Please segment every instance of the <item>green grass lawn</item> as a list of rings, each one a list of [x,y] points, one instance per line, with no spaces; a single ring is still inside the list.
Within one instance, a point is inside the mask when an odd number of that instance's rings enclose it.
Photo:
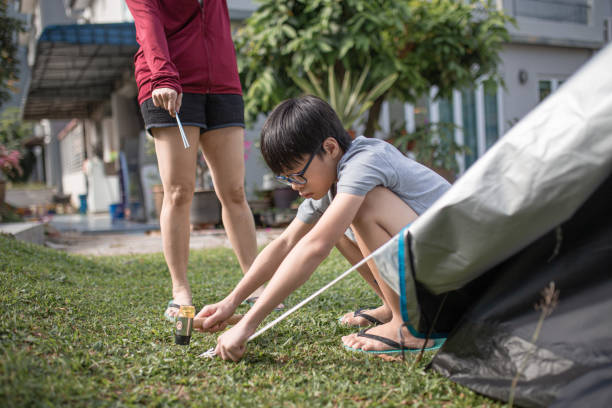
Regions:
[[[155,406],[178,405],[211,406],[396,406],[400,404],[428,407],[500,406],[496,403],[424,368],[433,355],[429,354],[417,365],[412,367],[413,360],[388,362],[376,357],[345,351],[339,338],[352,330],[338,325],[337,317],[358,307],[378,304],[374,296],[355,273],[251,343],[243,360],[237,363],[197,358],[199,354],[215,344],[216,335],[195,333],[189,347],[174,345],[172,325],[161,318],[164,308],[171,295],[169,275],[162,255],[99,257],[74,256],[21,242],[0,235],[1,318],[0,323],[0,406]],[[240,278],[239,266],[232,251],[224,249],[191,251],[189,273],[197,308],[222,298]],[[288,299],[287,304],[295,304],[350,266],[335,250],[315,273],[310,281]]]

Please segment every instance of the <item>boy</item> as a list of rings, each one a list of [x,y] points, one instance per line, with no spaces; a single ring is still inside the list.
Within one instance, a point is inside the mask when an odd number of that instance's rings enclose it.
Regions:
[[[202,330],[213,332],[223,329],[239,304],[265,282],[270,281],[259,299],[240,322],[219,337],[215,353],[225,360],[238,361],[246,350],[246,341],[265,317],[292,292],[304,283],[335,246],[353,265],[389,240],[405,226],[412,222],[449,188],[448,182],[434,172],[402,155],[395,147],[381,140],[358,137],[352,142],[332,108],[324,101],[312,96],[285,100],[271,113],[262,130],[261,149],[264,159],[279,180],[291,185],[305,200],[300,206],[296,217],[281,235],[263,250],[235,289],[221,302],[204,307],[196,317],[205,319]],[[343,337],[343,345],[360,351],[385,352],[399,347],[399,329],[402,323],[398,295],[380,278],[374,262],[370,260],[368,269],[365,265],[358,270],[383,301],[383,306],[365,314],[380,323],[368,331]],[[342,318],[344,324],[362,326],[368,322],[362,313],[349,313]],[[420,347],[423,341],[412,337],[404,327],[404,347]],[[356,239],[351,239],[344,233],[350,227]]]

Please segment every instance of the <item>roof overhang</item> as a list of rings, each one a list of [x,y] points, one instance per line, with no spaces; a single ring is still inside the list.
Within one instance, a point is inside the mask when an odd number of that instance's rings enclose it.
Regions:
[[[125,73],[133,71],[133,58],[138,48],[135,36],[135,28],[133,23],[117,23],[115,24],[83,24],[50,26],[45,29],[37,42],[36,59],[31,71],[31,80],[23,111],[23,115],[25,120],[87,118],[98,104],[108,99]]]

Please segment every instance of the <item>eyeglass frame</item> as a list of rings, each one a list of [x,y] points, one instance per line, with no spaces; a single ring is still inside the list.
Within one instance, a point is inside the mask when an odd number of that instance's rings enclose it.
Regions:
[[[286,185],[290,185],[295,184],[300,185],[304,185],[308,182],[304,175],[315,156],[319,152],[320,148],[312,153],[306,164],[302,170],[296,173],[290,174],[286,176],[280,175],[275,176],[278,181]],[[300,177],[303,181],[295,179],[294,177]]]

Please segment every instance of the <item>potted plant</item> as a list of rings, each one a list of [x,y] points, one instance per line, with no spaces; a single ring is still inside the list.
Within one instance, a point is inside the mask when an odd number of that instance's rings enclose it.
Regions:
[[[9,151],[4,145],[0,145],[0,204],[3,204],[5,200],[6,182],[7,177],[14,177],[23,174],[23,172],[19,162],[21,155],[18,151],[14,150]]]
[[[203,155],[198,155],[196,170],[196,188],[190,210],[190,221],[193,226],[214,225],[221,223],[221,204],[217,197],[212,184],[212,179],[207,165]]]
[[[456,143],[454,137],[454,131],[457,126],[452,123],[441,122],[437,123],[427,123],[417,126],[414,132],[407,132],[405,124],[393,128],[387,141],[393,144],[401,151],[406,154],[411,153],[416,161],[429,167],[435,171],[450,182],[454,181],[459,170],[457,162],[457,155],[463,154],[467,154],[471,151],[467,146],[463,146]]]

